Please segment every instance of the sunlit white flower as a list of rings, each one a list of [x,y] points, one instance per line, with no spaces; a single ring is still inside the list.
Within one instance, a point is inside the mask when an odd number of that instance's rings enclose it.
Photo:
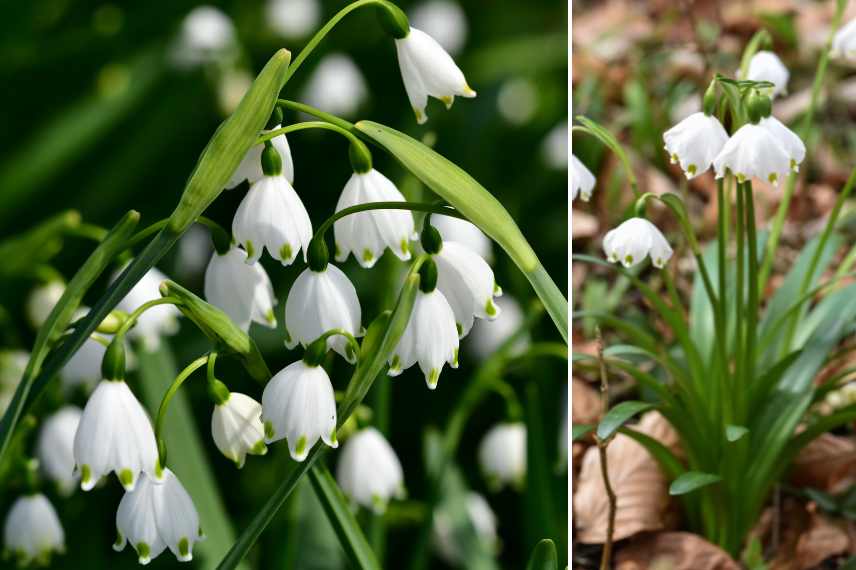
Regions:
[[[26,307],[26,315],[31,325],[36,329],[40,328],[44,324],[53,308],[60,299],[65,291],[65,284],[57,280],[52,280],[35,288],[30,294],[27,300]]]
[[[501,423],[490,429],[479,446],[478,457],[480,468],[490,484],[499,487],[507,483],[516,486],[522,484],[526,474],[526,424],[518,423]]]
[[[135,326],[130,329],[128,336],[142,341],[147,350],[156,350],[160,343],[160,336],[175,334],[178,330],[178,321],[179,311],[173,304],[163,304],[148,308],[137,320]],[[162,298],[159,291],[160,284],[168,278],[156,268],[151,268],[133,287],[118,304],[117,308],[126,312],[131,313],[140,306],[149,301]],[[113,281],[121,273],[117,273],[113,277]]]
[[[351,58],[343,54],[336,53],[324,57],[312,73],[308,80],[303,92],[303,98],[309,105],[338,116],[349,117],[354,115],[367,98],[368,91],[364,77],[359,69]]]
[[[407,260],[411,258],[410,241],[414,236],[414,223],[412,213],[406,210],[371,210],[349,215],[334,222],[334,232],[336,248],[336,261],[345,261],[351,252],[362,267],[372,268],[387,247],[400,259]],[[404,197],[390,180],[374,168],[364,173],[354,172],[345,186],[336,207],[336,213],[348,207],[371,202],[386,201],[405,201]]]
[[[741,183],[754,177],[777,186],[780,179],[786,176],[791,169],[791,157],[777,137],[773,135],[771,131],[757,124],[747,123],[736,132],[728,141],[714,161],[714,167],[717,179],[725,176],[726,170],[730,170]]]
[[[101,362],[107,347],[91,337],[86,339],[80,347],[63,367],[60,374],[63,385],[70,388],[82,385],[93,385],[101,378]]]
[[[476,96],[476,92],[470,88],[462,72],[449,55],[438,42],[427,34],[411,26],[409,33],[405,38],[395,40],[399,63],[406,92],[419,124],[425,123],[427,119],[425,112],[429,96],[439,99],[450,109],[456,95],[471,98]]]
[[[551,129],[543,140],[541,148],[542,155],[547,165],[554,170],[564,170],[568,169],[569,145],[569,140],[568,121],[564,120]]]
[[[151,423],[144,409],[123,380],[103,380],[98,385],[85,406],[74,440],[74,458],[81,477],[81,488],[85,491],[91,490],[102,476],[111,471],[115,473],[126,490],[133,490],[141,472],[155,477],[158,460],[158,451]]]
[[[501,288],[495,283],[493,271],[487,262],[464,245],[453,241],[443,241],[441,248],[433,257],[437,265],[438,273],[437,287],[443,294],[454,313],[459,336],[466,336],[472,327],[474,317],[492,320],[500,316],[500,309],[494,302],[494,297],[502,294]]]
[[[4,548],[14,556],[19,564],[23,566],[32,564],[44,566],[49,564],[51,556],[54,552],[61,553],[65,551],[65,538],[63,529],[58,516],[53,506],[43,494],[37,493],[19,497],[13,504],[6,518],[4,526]]]
[[[246,179],[251,185],[264,178],[261,163],[261,156],[265,144],[258,144],[250,148],[226,184],[226,189],[231,189],[237,186]],[[294,181],[294,166],[289,144],[285,135],[279,135],[270,140],[282,160],[282,174],[291,186]],[[260,133],[265,134],[281,128],[281,125],[276,125],[273,129],[263,130]]]
[[[272,29],[284,37],[292,39],[304,37],[317,27],[321,14],[321,7],[318,0],[268,0],[265,9],[266,21]]]
[[[646,256],[650,256],[651,260],[655,267],[660,268],[664,267],[672,255],[673,251],[659,229],[646,219],[635,217],[627,220],[617,227],[606,234],[603,240],[603,248],[610,262],[620,262],[626,267],[630,267],[643,261]]]
[[[454,508],[461,508],[458,504],[443,503],[434,515],[432,523],[432,541],[441,557],[448,563],[453,565],[462,566],[466,564],[466,546],[462,544],[461,539],[462,534],[458,525],[469,522],[475,530],[478,538],[490,552],[496,551],[498,544],[496,516],[483,496],[478,493],[470,491],[466,493],[463,505],[467,519],[461,520],[448,511]]]
[[[303,461],[319,438],[330,447],[339,447],[336,434],[337,416],[334,391],[329,377],[323,367],[318,365],[312,366],[302,360],[290,364],[275,375],[265,387],[262,398],[262,419],[265,430],[265,442],[270,443],[286,438],[291,458],[297,461]]]
[[[66,494],[71,492],[76,484],[78,476],[75,472],[74,443],[75,436],[82,414],[82,410],[76,406],[66,405],[54,413],[45,420],[40,430],[36,446],[36,454],[40,466],[49,479],[54,481],[62,493]]]
[[[524,316],[523,312],[515,299],[506,294],[495,301],[502,313],[496,320],[483,320],[475,325],[469,335],[470,346],[477,357],[483,360],[492,354],[513,334],[518,331],[523,322]],[[519,354],[524,351],[529,344],[530,338],[528,333],[521,336],[511,348],[511,354]]]
[[[293,349],[298,343],[306,346],[327,331],[334,329],[342,329],[354,336],[362,335],[361,318],[361,309],[355,288],[346,275],[336,265],[328,264],[324,270],[316,272],[309,268],[305,269],[294,282],[286,300],[285,314],[286,346]],[[350,362],[355,362],[356,356],[351,345],[341,334],[327,338],[327,345]]]
[[[361,505],[371,509],[377,514],[383,514],[390,497],[403,498],[404,490],[403,470],[397,455],[384,436],[375,427],[367,427],[355,433],[346,441],[337,465],[336,479],[345,494]]]
[[[715,116],[697,112],[684,119],[663,134],[666,149],[673,164],[679,163],[687,179],[691,179],[707,171],[728,140],[728,134]]]
[[[800,163],[805,159],[806,148],[799,136],[772,115],[761,119],[758,124],[763,128],[767,129],[782,146],[789,157],[791,170],[798,172]]]
[[[778,95],[787,93],[787,85],[789,78],[789,72],[777,55],[769,51],[759,51],[751,58],[748,68],[746,79],[757,81],[767,81],[773,84],[771,96],[774,97]]]
[[[431,218],[431,224],[439,231],[443,241],[454,241],[467,247],[489,263],[493,260],[492,241],[475,225],[468,221],[456,217],[437,214],[433,214]]]
[[[276,327],[276,319],[274,315],[274,307],[277,303],[271,282],[261,263],[247,264],[247,253],[240,248],[232,247],[227,253],[220,255],[215,251],[212,255],[205,273],[204,291],[206,300],[224,311],[229,318],[245,331],[249,330],[250,323],[254,321],[268,327]]]
[[[21,350],[0,350],[0,414],[4,414],[12,400],[15,392],[23,376],[29,361],[30,355],[28,352]]]
[[[466,41],[468,33],[468,24],[465,13],[458,3],[448,0],[428,0],[416,6],[409,15],[409,20],[412,25],[421,30],[436,40],[449,54],[454,55],[460,51]]]
[[[295,259],[299,251],[303,249],[304,257],[312,235],[312,225],[307,212],[299,196],[285,177],[281,175],[264,176],[252,185],[236,211],[232,227],[234,239],[247,251],[249,263],[255,263],[261,256],[264,248],[268,249],[269,255],[289,266]]]
[[[261,420],[262,406],[252,398],[244,394],[232,392],[227,400],[215,406],[212,416],[212,437],[217,447],[224,456],[236,463],[238,469],[244,466],[246,454],[263,455],[267,452],[264,439],[264,427]]]
[[[571,200],[574,200],[579,195],[583,201],[589,201],[596,182],[595,177],[581,161],[572,154],[570,156],[570,167],[569,171],[571,186]]]
[[[187,14],[182,23],[179,37],[173,49],[173,59],[178,66],[187,67],[220,60],[227,56],[235,45],[235,33],[234,26],[230,18],[218,8],[206,4],[195,8]]]
[[[856,58],[856,19],[853,19],[838,30],[834,36],[830,52],[830,56],[834,58],[851,59]]]
[[[438,288],[430,292],[417,291],[410,319],[389,362],[388,375],[397,376],[404,370],[417,363],[424,374],[429,389],[435,389],[441,372],[445,363],[457,369],[459,340],[454,313],[446,298]]]
[[[138,555],[140,564],[147,564],[168,548],[178,560],[184,562],[192,560],[192,550],[195,543],[204,538],[200,528],[199,517],[192,499],[174,473],[168,468],[164,468],[162,482],[144,474],[135,489],[127,491],[120,502],[116,517],[116,523],[118,534],[117,541],[113,546],[116,551],[121,551],[129,541]]]

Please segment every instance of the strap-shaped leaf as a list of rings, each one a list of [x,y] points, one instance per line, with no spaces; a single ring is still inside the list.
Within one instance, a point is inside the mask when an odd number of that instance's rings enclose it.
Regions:
[[[598,438],[602,439],[606,439],[611,436],[630,419],[637,414],[654,408],[654,404],[638,401],[627,401],[619,404],[608,411],[598,426],[597,431]]]
[[[721,481],[721,476],[715,474],[692,471],[684,473],[672,482],[669,489],[669,494],[673,496],[683,495],[712,484]]]
[[[749,432],[749,429],[744,426],[736,425],[726,425],[725,431],[726,439],[730,442],[735,442],[741,439],[745,435]]]
[[[538,542],[533,550],[526,568],[526,570],[557,570],[558,566],[558,561],[556,548],[554,542],[549,539],[543,539]]]
[[[590,433],[594,430],[594,426],[587,424],[572,424],[572,441],[577,441],[581,439]]]

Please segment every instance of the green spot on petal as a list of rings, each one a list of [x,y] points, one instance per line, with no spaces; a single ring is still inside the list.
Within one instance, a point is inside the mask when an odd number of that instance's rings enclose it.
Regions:
[[[151,553],[150,548],[148,544],[144,542],[138,542],[135,548],[141,561],[149,559]]]
[[[83,484],[88,484],[91,480],[92,475],[90,465],[84,464],[81,468],[81,480]]]
[[[486,314],[491,317],[497,315],[497,310],[492,298],[490,298],[486,301],[485,310]]]
[[[402,239],[400,245],[400,249],[402,253],[402,254],[406,255],[410,253],[410,245],[408,240],[406,239]]]
[[[342,251],[338,243],[334,243],[334,257],[339,258],[341,257]]]
[[[268,421],[264,421],[264,427],[265,435],[266,439],[271,440],[274,438],[275,432],[272,422]]]
[[[634,260],[633,256],[628,254],[625,258],[625,262],[628,264],[632,264]]]
[[[433,368],[430,372],[428,378],[428,383],[432,388],[436,386],[438,382],[439,376],[439,369]]]
[[[245,245],[246,250],[248,258],[252,258],[254,254],[255,249],[252,241],[248,240]]]
[[[461,323],[456,322],[456,328],[458,336],[459,337],[461,337],[463,333],[463,328]]]
[[[770,173],[768,177],[768,181],[772,184],[776,184],[778,180],[778,175],[775,173]]]
[[[304,454],[306,450],[307,443],[307,439],[305,435],[302,435],[298,440],[295,449],[295,453],[299,456]]]
[[[179,552],[182,557],[186,557],[189,553],[189,542],[186,537],[182,537],[178,543]]]
[[[694,164],[689,164],[687,168],[687,172],[691,175],[695,175],[697,171],[697,166]]]
[[[273,309],[269,309],[265,315],[267,322],[271,324],[275,324],[276,322],[275,314]]]
[[[746,180],[746,178],[744,174],[742,174],[738,173],[736,176],[738,182],[740,183],[744,183]]]
[[[457,367],[459,363],[458,360],[459,353],[459,349],[457,348],[456,347],[453,353],[452,366]]]
[[[337,433],[335,428],[331,431],[330,438],[331,444],[336,445],[338,444]]]
[[[267,446],[263,440],[258,440],[249,451],[251,454],[258,455],[263,455],[267,453]]]
[[[121,549],[123,548],[125,544],[125,540],[124,536],[121,532],[117,530],[117,537],[113,545],[114,549]]]
[[[371,250],[365,248],[362,254],[362,258],[364,262],[369,263],[373,261],[374,257],[374,255]]]
[[[134,480],[134,476],[130,469],[125,468],[121,470],[118,475],[119,479],[121,483],[124,487],[128,487],[132,485]]]
[[[399,370],[400,368],[400,364],[401,364],[399,355],[394,355],[391,362],[390,367],[391,369],[395,370]]]
[[[280,252],[280,256],[282,260],[288,260],[292,258],[293,251],[290,244],[286,243],[281,247]]]

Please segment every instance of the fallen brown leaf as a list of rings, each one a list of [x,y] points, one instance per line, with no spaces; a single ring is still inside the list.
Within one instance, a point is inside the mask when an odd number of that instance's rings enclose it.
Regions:
[[[835,493],[847,488],[856,482],[856,442],[853,438],[834,435],[827,433],[817,438],[805,447],[798,455],[794,461],[791,479],[792,483],[798,486],[808,486]]]
[[[847,532],[842,524],[837,524],[825,516],[816,512],[816,508],[811,510],[811,517],[808,529],[800,537],[797,543],[795,557],[798,568],[807,570],[817,566],[829,558],[846,553],[850,546],[850,539]]]
[[[739,570],[740,566],[723,550],[695,534],[684,532],[662,532],[638,537],[616,553],[616,570],[651,570],[668,568],[670,570]]]
[[[585,382],[576,378],[572,378],[572,424],[596,424],[600,420],[602,408],[601,400],[598,392]]]

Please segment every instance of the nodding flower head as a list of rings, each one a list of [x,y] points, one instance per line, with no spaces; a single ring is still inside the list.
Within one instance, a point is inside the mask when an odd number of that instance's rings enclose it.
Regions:
[[[249,329],[251,322],[256,322],[264,326],[272,328],[276,327],[276,319],[274,315],[274,308],[277,302],[271,282],[263,266],[259,263],[246,264],[247,256],[246,251],[233,246],[225,254],[213,253],[205,273],[204,291],[206,300],[224,311],[229,318],[245,331]]]
[[[663,268],[672,255],[673,251],[659,229],[649,221],[643,218],[634,217],[627,220],[617,227],[606,234],[603,240],[603,247],[609,262],[619,262],[628,268],[641,262],[646,256],[650,256],[652,262],[656,268]]]
[[[572,154],[570,164],[571,200],[576,199],[578,195],[585,203],[589,201],[596,182],[596,180],[594,176],[583,163]]]
[[[372,426],[356,432],[346,441],[337,465],[336,478],[344,493],[362,506],[372,509],[376,514],[383,514],[391,497],[404,498],[404,483],[402,467],[396,453],[383,435]]]
[[[697,112],[684,119],[663,134],[666,149],[673,164],[679,163],[687,179],[691,179],[707,171],[728,140],[728,134],[715,116]]]

